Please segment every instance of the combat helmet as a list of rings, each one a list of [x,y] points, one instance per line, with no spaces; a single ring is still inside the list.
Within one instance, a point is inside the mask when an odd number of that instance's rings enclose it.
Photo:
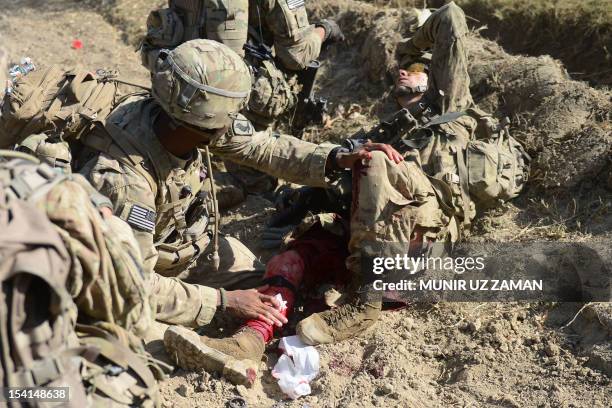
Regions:
[[[170,51],[162,51],[156,65],[156,69],[152,76],[152,94],[166,112],[176,120],[197,128],[218,129],[230,124],[231,118],[246,106],[251,88],[251,77],[249,69],[240,56],[225,45],[206,39],[196,39],[184,43]]]

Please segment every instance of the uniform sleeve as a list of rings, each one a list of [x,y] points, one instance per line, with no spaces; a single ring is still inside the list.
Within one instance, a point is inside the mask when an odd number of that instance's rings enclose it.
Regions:
[[[151,297],[155,313],[156,320],[170,324],[181,325],[191,327],[200,327],[209,324],[217,310],[217,293],[216,289],[209,287],[185,282],[177,278],[165,277],[157,274],[153,274],[151,282],[152,286],[151,291]]]
[[[210,146],[212,152],[227,160],[256,169],[270,175],[292,182],[315,187],[327,187],[325,168],[328,156],[337,145],[326,143],[318,145],[304,141],[291,136],[281,135],[270,131],[254,132],[245,131],[244,134],[237,134],[231,130]],[[234,121],[234,129],[242,126],[252,128],[251,124],[245,120]]]
[[[146,179],[131,168],[111,158],[103,153],[100,153],[84,166],[81,172],[98,192],[109,198],[113,206],[113,213],[129,224],[133,231],[143,257],[143,266],[147,274],[152,274],[158,255],[154,245],[155,220],[156,216],[155,207],[155,197]]]
[[[276,54],[286,68],[292,70],[304,70],[311,61],[318,58],[321,50],[322,40],[315,30],[315,26],[309,23],[304,2],[299,0],[268,0],[259,2],[261,9],[261,14],[267,26],[273,34],[274,46]]]
[[[420,56],[424,50],[432,49],[432,60],[430,66],[428,89],[425,94],[424,99],[427,103],[436,107],[441,111],[462,111],[474,104],[469,89],[470,82],[468,72],[468,62],[465,41],[468,31],[464,13],[460,7],[451,2],[433,13],[422,26],[417,30],[412,38],[403,41],[398,44],[397,51],[400,67],[404,68]],[[444,93],[442,97],[440,91]]]

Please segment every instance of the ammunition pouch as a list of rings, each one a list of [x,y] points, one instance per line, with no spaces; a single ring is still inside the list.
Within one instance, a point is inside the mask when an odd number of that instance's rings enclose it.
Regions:
[[[158,258],[156,266],[156,270],[162,271],[173,270],[180,267],[187,266],[198,257],[202,255],[211,242],[211,237],[206,233],[198,238],[187,242],[176,243],[172,244],[166,243],[157,244],[156,248],[158,252]]]
[[[268,126],[278,117],[282,114],[288,111],[297,104],[300,87],[295,76],[288,77],[269,60],[264,60],[258,69],[248,106],[248,118],[259,125]]]

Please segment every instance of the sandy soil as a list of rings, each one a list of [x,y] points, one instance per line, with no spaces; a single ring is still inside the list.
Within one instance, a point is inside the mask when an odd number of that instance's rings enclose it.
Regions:
[[[541,303],[527,304],[505,303],[441,303],[437,304],[413,304],[402,310],[385,312],[377,326],[361,337],[335,345],[321,347],[321,375],[312,383],[313,394],[297,401],[286,401],[268,370],[276,360],[275,343],[270,346],[266,361],[261,363],[263,374],[252,389],[237,387],[206,373],[188,373],[178,370],[162,383],[163,406],[168,407],[224,407],[231,398],[241,395],[251,407],[364,407],[379,406],[404,407],[607,407],[612,405],[612,360],[610,348],[612,312],[611,304],[593,304],[581,309],[582,305]],[[149,8],[161,1],[107,0],[95,3],[66,0],[0,0],[0,44],[7,48],[13,61],[22,56],[31,56],[38,63],[80,64],[91,68],[108,67],[119,68],[123,74],[146,80],[134,46]],[[519,199],[479,218],[469,239],[474,242],[503,242],[539,240],[598,242],[607,245],[612,241],[611,196],[604,183],[589,184],[585,191],[561,191],[534,185]],[[322,92],[332,100],[337,119],[328,129],[310,128],[305,136],[309,140],[339,139],[364,126],[369,127],[386,107],[381,97],[388,89],[368,79],[361,66],[359,50],[367,33],[357,18],[345,25],[355,36],[346,46],[327,51],[324,56],[327,63],[321,84]],[[264,261],[272,254],[260,249],[258,235],[272,207],[270,202],[258,196],[248,196],[246,202],[226,212],[223,220],[225,232],[241,239]],[[349,11],[366,17],[372,12],[346,2],[317,2],[317,16]],[[216,322],[205,333],[218,336],[228,333]],[[538,136],[532,122],[527,122],[519,131]],[[599,119],[595,125],[610,132],[609,118]],[[74,38],[83,41],[80,51],[70,48]],[[602,177],[609,177],[609,167],[604,167]],[[496,104],[504,98],[495,93]],[[563,327],[576,315],[569,327]]]

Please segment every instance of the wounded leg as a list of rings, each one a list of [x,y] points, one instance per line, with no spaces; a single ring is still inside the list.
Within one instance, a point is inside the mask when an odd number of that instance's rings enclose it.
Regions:
[[[334,309],[312,315],[300,322],[296,329],[299,336],[305,343],[313,345],[337,342],[359,335],[372,326],[378,319],[382,305],[382,292],[373,289],[370,271],[363,270],[362,262],[365,257],[394,257],[397,243],[411,245],[414,241],[430,238],[430,234],[416,233],[420,227],[428,231],[437,231],[443,227],[443,214],[439,207],[431,184],[420,168],[414,162],[403,162],[396,164],[388,159],[383,152],[372,152],[372,158],[365,166],[359,165],[353,172],[353,199],[351,221],[351,236],[349,244],[350,255],[347,261],[347,266],[356,280],[357,294],[353,301]]]
[[[274,335],[274,326],[259,319],[248,320],[232,337],[217,339],[201,336],[183,327],[171,327],[166,331],[164,340],[168,353],[175,358],[179,366],[188,369],[201,369],[220,372],[229,380],[235,383],[250,385],[255,381],[258,364],[264,353],[266,344],[271,341]],[[315,226],[312,231],[307,232],[305,236],[295,241],[288,250],[274,257],[268,262],[263,281],[268,287],[263,293],[274,296],[280,294],[286,303],[285,316],[292,312],[295,300],[296,289],[306,282],[310,284],[333,280],[345,274],[344,261],[346,257],[346,243],[343,238],[326,232],[320,226]]]

